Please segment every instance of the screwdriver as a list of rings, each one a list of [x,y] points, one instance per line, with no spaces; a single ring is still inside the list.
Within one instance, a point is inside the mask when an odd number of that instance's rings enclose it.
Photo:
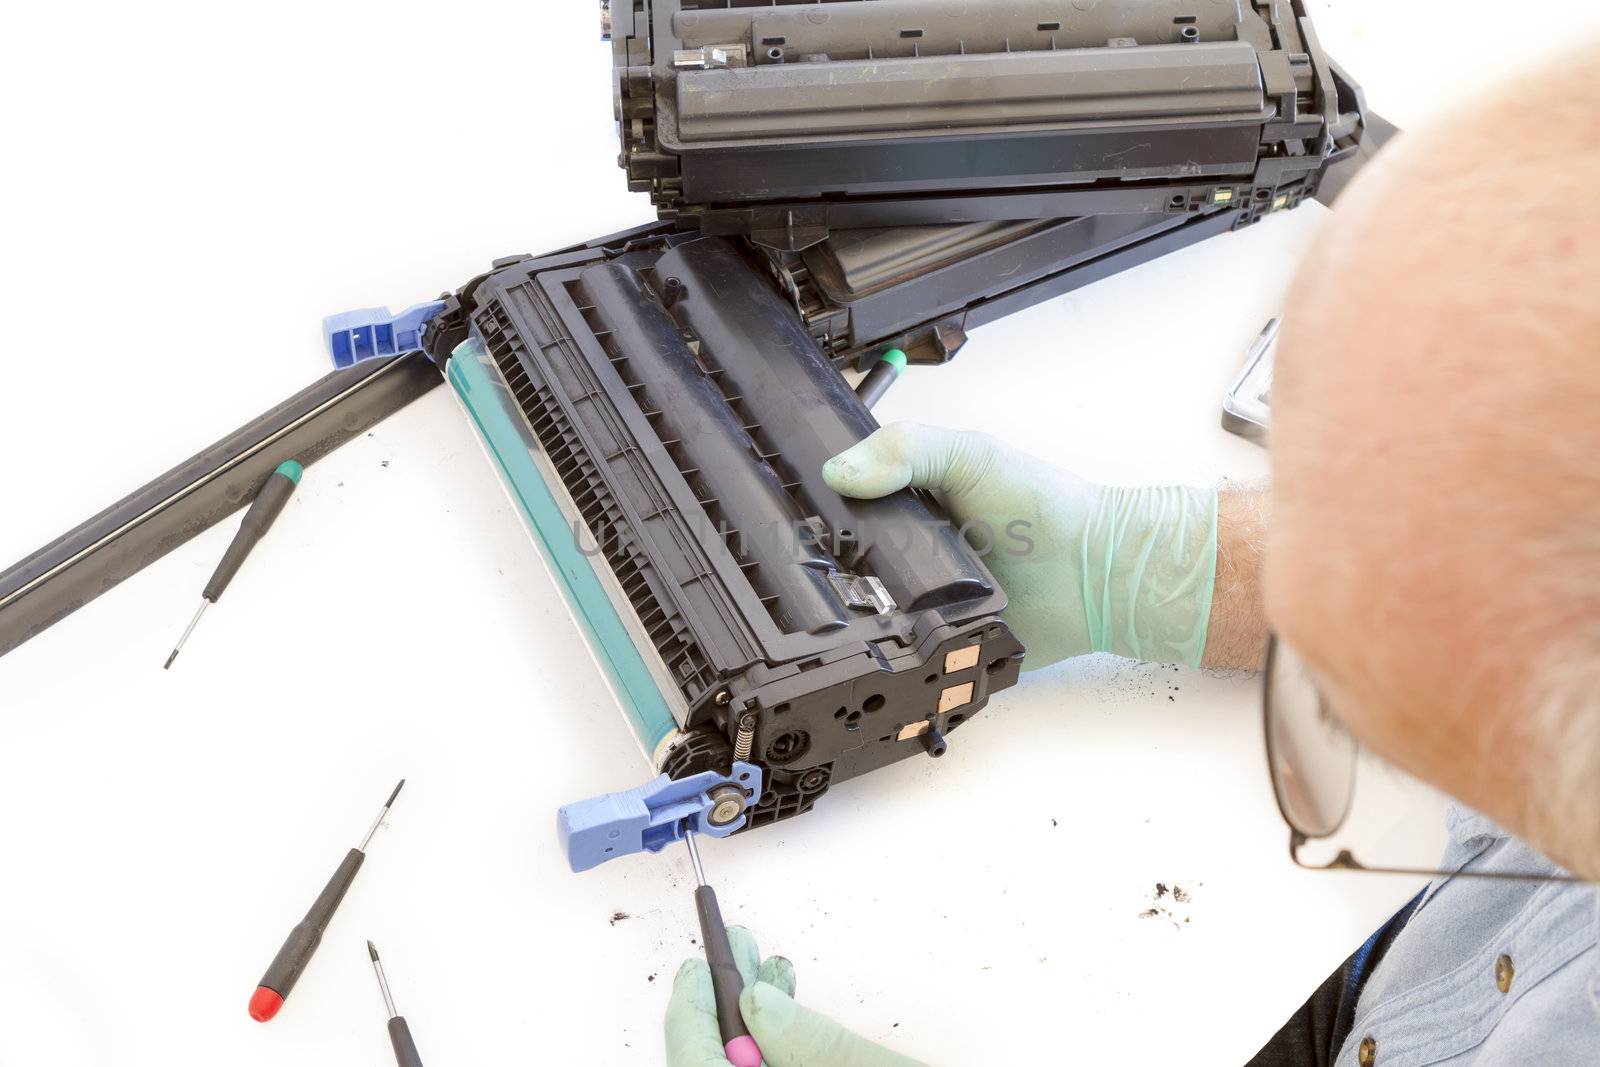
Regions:
[[[364,862],[365,851],[405,783],[403,778],[395,788],[360,844],[349,852],[301,922],[295,926],[260,981],[249,1003],[249,1015],[258,1022],[268,1022],[277,1014],[319,946],[322,936]]]
[[[856,393],[866,407],[873,408],[906,369],[908,358],[902,350],[894,348],[882,354],[879,359],[856,387]]]
[[[292,459],[284,462],[270,475],[248,510],[238,531],[203,592],[201,604],[164,664],[164,669],[170,669],[207,607],[218,600],[248,555],[271,527],[292,495],[303,474],[303,465]]]
[[[692,830],[686,830],[685,838],[698,886],[695,897],[706,957],[710,972],[720,1032],[724,1045],[724,1054],[734,1067],[761,1067],[762,1053],[745,1025],[739,1003],[743,980],[734,957],[714,890],[707,883]]]
[[[367,945],[389,1017],[388,1030],[399,1067],[424,1067],[405,1019],[397,1013],[378,952],[370,939]]]

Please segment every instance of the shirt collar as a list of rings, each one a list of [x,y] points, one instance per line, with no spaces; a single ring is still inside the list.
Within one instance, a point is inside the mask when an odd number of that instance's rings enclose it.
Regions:
[[[1463,849],[1476,852],[1496,841],[1510,838],[1510,834],[1486,817],[1460,804],[1452,804],[1448,810],[1446,821],[1448,831],[1452,841]]]

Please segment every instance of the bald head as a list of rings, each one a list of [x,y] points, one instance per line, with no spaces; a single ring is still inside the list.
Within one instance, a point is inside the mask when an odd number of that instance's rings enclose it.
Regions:
[[[1274,390],[1275,517],[1268,557],[1268,603],[1274,625],[1317,671],[1339,716],[1372,749],[1477,808],[1569,867],[1600,877],[1600,203],[1592,179],[1600,170],[1600,87],[1591,76],[1554,76],[1586,65],[1552,63],[1537,75],[1473,102],[1445,125],[1405,136],[1352,185],[1296,283],[1286,320]]]

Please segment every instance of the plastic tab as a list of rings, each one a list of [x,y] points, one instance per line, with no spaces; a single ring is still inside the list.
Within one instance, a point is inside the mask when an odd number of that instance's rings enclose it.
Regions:
[[[424,326],[445,309],[443,301],[434,301],[409,307],[397,317],[386,307],[358,309],[326,317],[323,321],[323,330],[335,368],[344,369],[366,360],[396,356],[423,349],[422,336]]]
[[[713,806],[711,791],[728,784],[740,788],[752,808],[760,795],[762,779],[760,768],[746,762],[734,762],[731,777],[711,771],[675,780],[664,774],[636,789],[602,795],[564,806],[558,812],[558,834],[572,871],[582,872],[619,857],[644,851],[657,852],[684,837],[685,829],[714,838],[726,837],[744,826],[748,817],[743,814],[724,826],[714,826],[709,819]]]

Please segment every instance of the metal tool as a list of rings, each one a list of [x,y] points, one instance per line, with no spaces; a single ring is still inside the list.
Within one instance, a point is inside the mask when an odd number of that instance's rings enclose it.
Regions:
[[[164,664],[164,670],[170,668],[209,605],[217,601],[252,550],[271,527],[291,497],[303,474],[303,466],[293,459],[280,464],[265,482],[245,516],[238,531],[203,592],[201,604]]]
[[[369,940],[367,944],[369,953],[389,1017],[388,1030],[399,1067],[423,1067],[421,1059],[405,1019],[397,1012],[381,961],[373,942]]]
[[[1271,398],[1275,367],[1275,357],[1281,320],[1272,318],[1248,350],[1242,370],[1225,397],[1222,424],[1225,429],[1240,436],[1263,441],[1271,426]]]
[[[744,1022],[739,1002],[744,982],[734,957],[714,890],[707,883],[692,829],[684,835],[698,886],[695,897],[706,957],[710,972],[720,1033],[724,1043],[724,1054],[735,1067],[761,1067],[762,1055]]]
[[[353,882],[365,859],[365,851],[405,783],[403,778],[397,785],[359,845],[349,852],[301,922],[295,926],[258,984],[249,1004],[249,1013],[257,1022],[266,1022],[275,1017],[319,946],[323,934]]]

